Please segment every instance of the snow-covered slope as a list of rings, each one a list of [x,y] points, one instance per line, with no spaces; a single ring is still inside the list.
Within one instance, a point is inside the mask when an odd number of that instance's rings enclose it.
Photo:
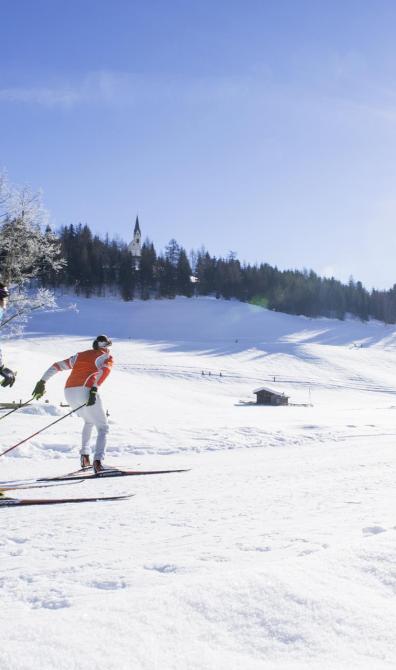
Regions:
[[[114,299],[77,299],[78,310],[35,316],[24,339],[2,343],[7,365],[18,370],[18,381],[13,389],[1,389],[1,400],[27,399],[44,370],[52,363],[88,346],[101,331],[113,338],[114,371],[102,389],[111,427],[107,460],[110,464],[137,467],[190,467],[189,473],[128,480],[101,481],[62,487],[62,495],[133,493],[137,496],[126,502],[34,509],[2,509],[1,546],[0,666],[17,670],[29,668],[183,669],[392,668],[396,651],[394,639],[396,577],[394,570],[395,513],[396,329],[381,324],[294,317],[235,302],[181,298],[176,300],[123,303]],[[78,463],[80,419],[71,416],[0,460],[1,479],[57,474],[73,469]],[[47,403],[41,401],[0,421],[1,445],[5,449],[68,411],[60,406],[65,377],[60,374],[48,383]],[[263,384],[290,395],[291,407],[268,408],[255,406],[253,390]],[[25,493],[27,497],[54,496],[54,490]]]

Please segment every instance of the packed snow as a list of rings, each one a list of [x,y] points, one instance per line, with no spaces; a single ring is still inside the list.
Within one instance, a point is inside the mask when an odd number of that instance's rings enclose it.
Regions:
[[[189,472],[152,476],[90,481],[50,488],[9,492],[15,497],[75,497],[134,493],[125,501],[49,507],[1,508],[0,667],[6,670],[243,670],[378,670],[394,668],[396,661],[396,581],[395,558],[396,520],[395,453],[396,431],[396,328],[378,323],[306,318],[281,314],[237,302],[202,298],[124,303],[114,298],[62,298],[63,306],[76,301],[77,309],[34,316],[23,339],[2,341],[5,364],[18,372],[15,387],[1,390],[1,402],[28,400],[37,381],[50,364],[89,347],[95,336],[103,332],[113,339],[114,370],[100,391],[109,414],[110,430],[106,462],[112,466],[144,469],[187,468]],[[81,419],[71,415],[0,459],[0,480],[60,475],[78,468]],[[68,412],[62,393],[67,373],[61,373],[48,382],[44,398],[0,421],[2,451]],[[290,406],[257,407],[253,390],[266,385],[290,397]]]

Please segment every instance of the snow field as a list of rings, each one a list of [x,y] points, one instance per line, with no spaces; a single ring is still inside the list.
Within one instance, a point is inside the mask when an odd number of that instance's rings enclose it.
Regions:
[[[44,370],[54,361],[87,347],[99,331],[115,337],[113,352],[117,365],[101,391],[112,422],[107,462],[127,467],[156,468],[188,467],[191,472],[161,476],[96,481],[22,493],[24,497],[136,494],[129,501],[77,506],[1,510],[0,627],[0,666],[8,670],[45,669],[240,670],[393,668],[396,655],[394,628],[396,621],[394,551],[396,533],[394,476],[396,403],[393,376],[395,358],[394,331],[380,324],[307,319],[276,314],[238,303],[209,300],[183,300],[125,304],[116,300],[78,300],[79,313],[54,314],[34,319],[26,339],[2,344],[7,364],[18,369],[18,382],[12,390],[2,390],[2,399],[26,399]],[[71,416],[0,460],[1,479],[61,474],[77,467],[81,420]],[[60,407],[65,376],[58,374],[47,386],[49,403],[35,403],[0,422],[1,445],[6,448],[69,410]],[[291,397],[296,406],[277,408],[254,407],[253,388],[271,384]],[[313,407],[304,406],[310,388]]]

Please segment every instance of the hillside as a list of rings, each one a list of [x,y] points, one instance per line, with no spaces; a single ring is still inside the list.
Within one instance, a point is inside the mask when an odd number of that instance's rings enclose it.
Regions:
[[[100,331],[113,338],[114,371],[101,391],[110,416],[108,463],[130,467],[188,467],[190,472],[177,475],[94,482],[62,487],[62,495],[73,496],[135,492],[135,497],[126,502],[23,510],[3,509],[0,536],[3,558],[0,573],[3,605],[0,616],[0,665],[25,670],[34,654],[42,669],[141,669],[190,670],[242,668],[254,670],[392,668],[396,650],[392,623],[396,623],[394,562],[395,504],[394,480],[396,329],[376,322],[341,321],[290,316],[231,301],[182,299],[125,303],[115,299],[78,299],[76,311],[35,316],[23,340],[3,342],[6,363],[19,371],[14,389],[2,389],[2,401],[29,397],[36,381],[50,364],[88,346]],[[81,424],[77,416],[66,419],[1,460],[1,480],[65,473],[77,467]],[[48,383],[47,403],[40,401],[0,422],[1,443],[5,449],[67,411],[60,406],[65,375],[60,374]],[[253,389],[267,384],[290,396],[292,407],[255,407]],[[26,496],[54,496],[54,492],[44,489]]]

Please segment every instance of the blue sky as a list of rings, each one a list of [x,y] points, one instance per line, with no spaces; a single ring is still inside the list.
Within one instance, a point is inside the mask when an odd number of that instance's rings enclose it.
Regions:
[[[149,236],[160,251],[173,236],[188,250],[205,245],[212,254],[225,255],[233,249],[241,260],[267,262],[282,268],[307,268],[348,281],[350,274],[370,287],[387,288],[396,283],[396,93],[395,2],[356,0],[260,0],[129,0],[14,0],[13,4],[0,0],[0,166],[7,169],[11,182],[42,188],[55,227],[81,221],[97,232],[130,240],[135,217],[138,212],[143,234]]]

